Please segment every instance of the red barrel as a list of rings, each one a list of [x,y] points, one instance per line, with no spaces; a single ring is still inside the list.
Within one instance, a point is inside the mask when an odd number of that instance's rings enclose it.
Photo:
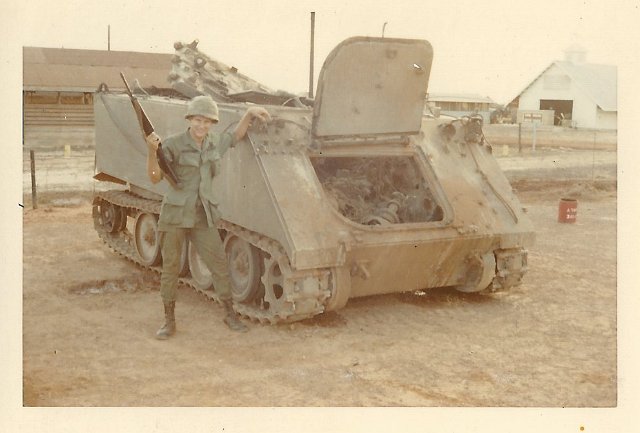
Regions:
[[[577,207],[578,203],[576,199],[562,198],[559,204],[558,221],[562,223],[575,223],[577,216]]]

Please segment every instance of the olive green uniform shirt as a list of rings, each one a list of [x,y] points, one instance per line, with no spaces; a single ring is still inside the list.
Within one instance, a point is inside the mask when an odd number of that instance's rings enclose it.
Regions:
[[[162,148],[169,163],[173,168],[179,181],[183,184],[181,189],[171,188],[163,199],[159,222],[159,231],[166,231],[169,227],[192,228],[195,224],[197,207],[202,204],[206,213],[208,226],[213,227],[220,216],[217,207],[219,201],[218,192],[214,191],[212,181],[220,167],[220,159],[229,148],[234,145],[233,135],[227,132],[220,134],[209,132],[200,149],[187,130],[183,133],[177,134],[169,137],[163,141]]]

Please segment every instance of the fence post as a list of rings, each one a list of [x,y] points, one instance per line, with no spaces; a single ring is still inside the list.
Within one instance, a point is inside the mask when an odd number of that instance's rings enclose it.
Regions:
[[[537,122],[534,121],[533,124],[533,132],[532,147],[532,151],[535,152],[536,148],[536,138]]]
[[[521,137],[522,123],[518,123],[519,130],[518,131],[518,149],[519,153],[522,153],[522,146]]]
[[[593,140],[592,159],[592,184],[594,183],[595,179],[595,161],[596,141],[596,135],[597,131],[595,130],[594,129],[593,136]]]
[[[32,205],[33,209],[37,209],[37,193],[36,188],[35,165],[35,157],[34,150],[30,150],[30,167],[31,173],[32,195]]]

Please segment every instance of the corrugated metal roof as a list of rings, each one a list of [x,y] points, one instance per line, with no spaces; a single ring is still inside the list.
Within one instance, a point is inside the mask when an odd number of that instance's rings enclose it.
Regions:
[[[138,79],[143,87],[153,87],[166,88],[170,87],[167,78],[171,70],[171,64],[172,54],[163,54],[117,51],[111,51],[23,47],[23,85],[25,90],[88,91],[93,91],[104,81],[110,88],[119,89],[125,88],[118,73],[124,72],[129,82],[133,83],[134,79]]]
[[[455,94],[433,93],[429,93],[427,96],[427,100],[431,102],[465,102],[482,103],[486,103],[493,104],[494,102],[490,97],[473,94]]]

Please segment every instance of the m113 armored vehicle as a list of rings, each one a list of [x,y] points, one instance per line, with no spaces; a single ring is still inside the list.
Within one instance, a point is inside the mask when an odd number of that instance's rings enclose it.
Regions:
[[[386,38],[354,37],[339,44],[326,59],[320,73],[315,101],[272,91],[198,51],[196,44],[178,44],[170,79],[174,88],[189,97],[207,93],[219,102],[221,120],[216,129],[232,129],[249,103],[262,103],[274,120],[265,126],[253,125],[247,137],[216,161],[218,176],[213,180],[222,216],[218,226],[226,250],[233,287],[234,308],[244,316],[266,323],[291,322],[345,307],[350,298],[450,286],[465,292],[505,289],[520,283],[527,269],[527,249],[535,239],[532,225],[483,137],[481,117],[453,119],[436,118],[423,113],[433,53],[428,41]],[[162,195],[170,186],[164,181],[154,186],[147,177],[145,167],[147,150],[128,96],[105,91],[95,97],[96,139],[96,180],[116,183],[113,189],[94,194],[94,224],[101,238],[118,252],[142,266],[158,269],[161,257],[156,227]],[[139,100],[162,138],[185,129],[186,101],[167,97],[139,95]],[[214,299],[210,276],[194,250],[184,247],[182,281]]]

